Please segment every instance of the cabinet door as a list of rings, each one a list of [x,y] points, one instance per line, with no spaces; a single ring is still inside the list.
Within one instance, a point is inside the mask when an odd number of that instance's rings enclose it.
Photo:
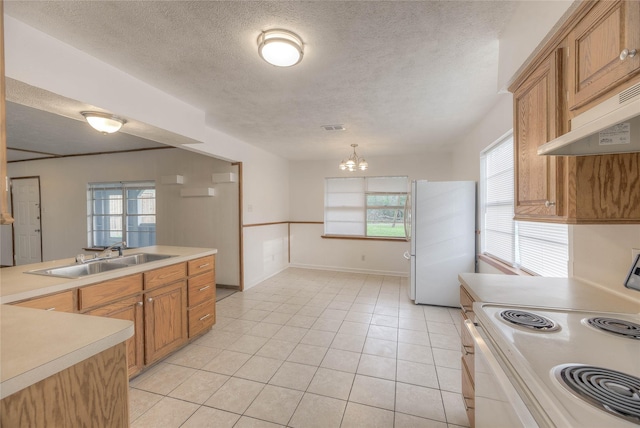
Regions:
[[[640,1],[602,1],[597,3],[568,35],[569,49],[569,110],[576,110],[609,91],[613,92],[617,85],[622,83],[640,71]],[[635,49],[639,52],[634,57],[628,56],[623,60],[620,59],[621,52],[625,49],[631,50]]]
[[[145,361],[148,365],[183,345],[187,339],[187,300],[186,281],[183,280],[157,289],[144,295],[145,301],[145,312],[144,316],[145,334]]]
[[[562,169],[557,157],[551,156],[538,156],[537,151],[538,147],[556,137],[561,126],[562,113],[560,107],[562,103],[559,97],[561,93],[561,79],[562,49],[556,49],[514,93],[514,105],[515,207],[516,219],[523,220],[562,215]]]
[[[128,372],[129,377],[138,373],[144,367],[143,314],[143,308],[142,295],[128,298],[93,310],[85,313],[87,315],[100,316],[105,317],[132,321],[134,324],[134,335],[126,341]]]

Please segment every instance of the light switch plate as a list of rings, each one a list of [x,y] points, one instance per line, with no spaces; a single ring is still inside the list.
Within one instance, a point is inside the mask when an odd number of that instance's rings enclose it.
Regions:
[[[626,288],[632,289],[640,291],[640,254],[638,254],[633,262],[624,284]]]

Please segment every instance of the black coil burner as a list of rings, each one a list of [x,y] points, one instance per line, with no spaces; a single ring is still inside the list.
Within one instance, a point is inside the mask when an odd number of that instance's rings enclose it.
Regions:
[[[610,369],[576,364],[567,364],[555,368],[554,373],[559,382],[577,397],[594,406],[606,412],[636,424],[640,424],[640,378]]]
[[[600,330],[633,339],[640,340],[640,325],[629,321],[618,319],[602,317],[595,317],[587,319],[587,323],[591,326]]]
[[[529,312],[518,310],[505,310],[499,313],[502,319],[510,323],[523,327],[537,331],[552,331],[558,328],[556,324],[551,320],[545,317]]]

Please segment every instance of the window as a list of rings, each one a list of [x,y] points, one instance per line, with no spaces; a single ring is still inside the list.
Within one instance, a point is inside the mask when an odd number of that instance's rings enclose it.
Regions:
[[[481,154],[481,244],[482,252],[515,267],[543,276],[567,277],[568,268],[568,225],[546,223],[514,221],[514,196],[513,137],[511,133]]]
[[[108,246],[125,240],[128,247],[138,247],[155,245],[156,239],[156,203],[155,182],[145,182],[89,183],[88,188],[88,246]]]
[[[404,208],[407,196],[408,182],[408,177],[359,177],[355,178],[325,178],[325,235],[351,236],[362,237],[404,238]]]

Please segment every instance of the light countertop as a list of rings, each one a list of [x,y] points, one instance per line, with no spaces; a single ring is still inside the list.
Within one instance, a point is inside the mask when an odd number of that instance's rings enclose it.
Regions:
[[[594,286],[585,282],[571,278],[555,278],[493,274],[479,274],[463,273],[458,276],[461,283],[473,298],[479,302],[539,307],[626,313],[640,314],[640,300],[634,300]]]
[[[97,354],[126,340],[134,334],[133,322],[129,321],[82,315],[3,305],[0,309],[0,333],[2,337],[2,346],[0,350],[0,398],[4,398]]]
[[[160,260],[74,279],[37,275],[24,273],[31,270],[44,269],[76,263],[74,258],[64,259],[34,264],[9,267],[0,269],[0,304],[4,304],[63,291],[116,278],[157,268],[217,253],[217,249],[171,246],[152,246],[125,250],[123,254],[148,253],[173,255],[177,257]]]

